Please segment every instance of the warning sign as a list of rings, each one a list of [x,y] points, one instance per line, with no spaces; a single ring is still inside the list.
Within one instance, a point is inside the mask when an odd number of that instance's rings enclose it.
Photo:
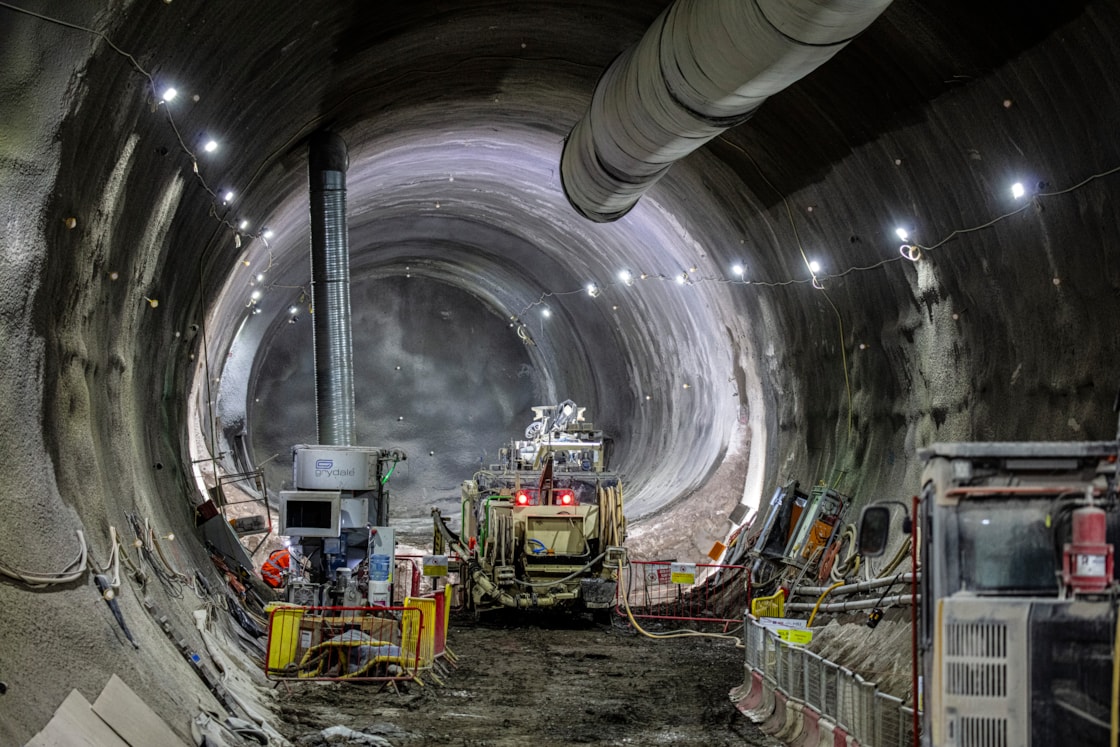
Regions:
[[[814,633],[810,630],[788,629],[778,629],[776,632],[780,639],[788,643],[798,645],[805,645],[811,642]]]
[[[676,584],[695,584],[696,565],[689,563],[670,563],[671,579],[671,583]]]
[[[432,555],[424,557],[422,563],[424,577],[442,577],[448,575],[448,557],[445,555]]]

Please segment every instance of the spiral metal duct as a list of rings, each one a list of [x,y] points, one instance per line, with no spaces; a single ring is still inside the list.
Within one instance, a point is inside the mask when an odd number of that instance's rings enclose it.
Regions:
[[[596,87],[590,108],[567,137],[561,162],[562,185],[569,201],[585,218],[606,223],[625,215],[672,164],[727,129],[748,119],[766,98],[807,75],[840,51],[850,40],[869,26],[888,6],[891,0],[677,0],[658,17],[640,41],[613,61]]]
[[[348,230],[346,219],[346,186],[345,173],[348,167],[348,151],[345,143],[337,133],[321,132],[312,137],[309,148],[309,184],[310,192],[313,335],[315,355],[316,414],[319,444],[352,446],[355,439]]]

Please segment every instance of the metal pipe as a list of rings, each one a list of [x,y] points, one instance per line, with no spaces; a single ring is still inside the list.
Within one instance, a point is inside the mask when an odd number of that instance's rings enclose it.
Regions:
[[[348,168],[348,153],[346,144],[336,132],[320,131],[312,135],[309,146],[309,175],[311,234],[312,306],[318,440],[319,444],[351,446],[355,439],[348,232],[346,220],[346,188],[345,173]]]
[[[909,593],[905,593],[879,599],[867,599],[853,600],[823,604],[819,607],[818,611],[827,613],[832,612],[841,612],[891,606],[898,604],[911,604],[920,603],[920,595],[915,598]],[[809,612],[816,606],[812,603],[787,603],[784,607],[785,611],[800,612]]]
[[[625,215],[673,163],[733,126],[746,120],[770,96],[806,76],[837,53],[884,11],[891,0],[678,0],[663,12],[637,44],[621,54],[605,71],[594,92],[590,108],[569,133],[561,158],[561,184],[572,206],[586,218],[606,223]]]
[[[831,591],[832,596],[842,595],[852,593],[871,590],[900,583],[910,584],[912,577],[912,573],[905,573],[892,576],[874,579],[869,581],[861,582],[839,586]],[[790,596],[818,596],[830,587],[800,587],[792,590]]]

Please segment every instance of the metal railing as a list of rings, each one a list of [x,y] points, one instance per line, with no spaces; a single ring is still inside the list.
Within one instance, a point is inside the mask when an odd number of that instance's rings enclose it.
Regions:
[[[792,700],[803,702],[844,729],[865,747],[906,747],[913,744],[913,709],[898,698],[879,691],[876,685],[850,670],[801,647],[786,642],[748,617],[745,625],[743,638],[747,668],[760,672],[765,681]]]
[[[397,553],[394,558],[393,589],[393,600],[399,600],[408,597],[416,597],[429,594],[438,588],[449,587],[455,592],[449,596],[452,609],[459,611],[462,604],[460,581],[461,575],[458,569],[462,566],[462,560],[456,555],[448,555],[449,569],[446,576],[431,578],[423,576],[423,561],[425,555]]]
[[[747,576],[745,566],[710,564],[695,564],[695,584],[674,583],[671,562],[631,560],[624,570],[618,593],[626,595],[626,601],[635,618],[656,619],[720,624],[725,627],[739,624],[748,601]]]

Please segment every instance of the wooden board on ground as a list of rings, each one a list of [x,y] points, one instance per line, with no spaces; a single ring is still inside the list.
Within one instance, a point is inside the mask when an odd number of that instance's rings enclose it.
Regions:
[[[145,745],[166,745],[170,747],[186,747],[186,743],[171,729],[165,721],[114,673],[91,708],[95,713],[129,744],[138,747]]]
[[[27,743],[26,747],[129,747],[92,709],[89,703],[77,689],[71,691],[45,727]]]

